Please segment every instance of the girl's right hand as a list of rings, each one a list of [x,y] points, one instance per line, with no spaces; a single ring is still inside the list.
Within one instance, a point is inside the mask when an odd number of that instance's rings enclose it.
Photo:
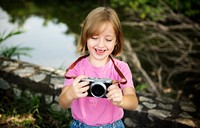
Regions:
[[[84,78],[86,78],[86,76],[81,75],[76,78],[74,80],[72,84],[69,88],[68,92],[68,94],[69,92],[72,97],[72,99],[83,98],[81,97],[86,97],[88,94],[87,90],[89,89],[89,85],[88,87],[89,82],[87,81],[80,81]]]

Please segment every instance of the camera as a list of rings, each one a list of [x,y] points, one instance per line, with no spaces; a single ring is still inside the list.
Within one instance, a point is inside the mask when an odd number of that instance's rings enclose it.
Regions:
[[[93,97],[102,98],[106,98],[106,95],[108,91],[107,92],[107,88],[111,85],[112,85],[112,80],[107,78],[85,78],[80,81],[88,81],[89,83],[89,87],[90,85],[88,92],[88,96]]]

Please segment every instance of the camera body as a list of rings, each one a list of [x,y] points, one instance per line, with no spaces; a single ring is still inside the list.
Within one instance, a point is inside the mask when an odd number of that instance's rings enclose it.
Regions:
[[[102,98],[106,98],[106,95],[108,91],[107,92],[107,88],[111,85],[112,85],[112,79],[104,78],[92,78],[88,77],[90,78],[85,78],[80,81],[88,81],[89,83],[89,87],[90,85],[88,92],[88,96],[93,97]]]

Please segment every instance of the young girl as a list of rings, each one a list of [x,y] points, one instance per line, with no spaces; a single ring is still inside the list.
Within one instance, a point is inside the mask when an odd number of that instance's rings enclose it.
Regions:
[[[121,25],[118,17],[116,13],[113,9],[104,7],[98,7],[90,12],[84,21],[81,33],[78,47],[78,51],[87,56],[83,56],[73,63],[67,70],[65,76],[66,77],[62,91],[59,97],[59,103],[62,108],[71,108],[72,114],[74,119],[71,125],[71,128],[93,128],[97,127],[110,128],[124,128],[124,125],[121,120],[124,114],[122,109],[130,110],[134,110],[138,107],[138,102],[135,91],[132,79],[132,75],[127,63],[111,57],[117,55],[121,52],[123,43],[123,37]],[[93,96],[89,96],[91,86],[91,82],[87,79],[96,79],[94,78],[106,81],[107,79],[112,81],[106,89],[107,90],[105,96],[107,98],[101,98]]]

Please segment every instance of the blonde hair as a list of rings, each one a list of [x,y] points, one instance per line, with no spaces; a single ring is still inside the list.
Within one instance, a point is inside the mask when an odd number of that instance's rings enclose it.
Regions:
[[[116,44],[114,49],[112,53],[110,53],[114,56],[116,56],[122,51],[122,47],[124,42],[122,30],[121,24],[117,14],[113,9],[105,7],[98,7],[90,12],[87,16],[83,23],[81,34],[79,38],[78,45],[78,47],[77,51],[82,54],[87,54],[88,51],[87,46],[87,39],[91,37],[95,34],[99,32],[99,27],[104,23],[108,22],[112,24],[115,32],[116,38]]]

